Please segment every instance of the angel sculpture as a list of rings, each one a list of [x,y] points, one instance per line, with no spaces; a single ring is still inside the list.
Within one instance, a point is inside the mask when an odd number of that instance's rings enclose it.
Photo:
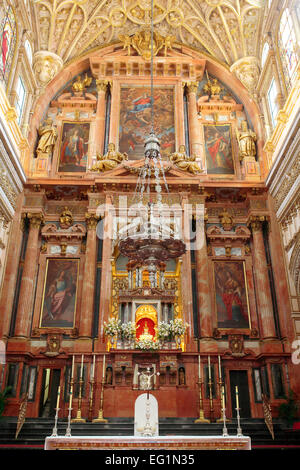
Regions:
[[[187,156],[185,147],[184,145],[180,145],[179,150],[178,152],[174,152],[174,153],[170,155],[170,161],[181,170],[186,171],[188,171],[193,174],[197,174],[202,172],[203,171],[199,166],[195,160],[195,156],[190,156],[192,157]]]
[[[116,151],[115,148],[115,144],[111,142],[108,146],[108,152],[103,156],[99,154],[97,154],[97,162],[91,167],[91,171],[97,171],[99,172],[111,170],[117,167],[122,161],[127,160],[128,160],[128,156],[127,153],[121,153]]]
[[[85,76],[85,78],[83,80],[79,75],[73,84],[72,85],[72,90],[77,93],[82,93],[85,89],[86,87],[90,86],[90,85],[92,81],[92,77],[88,77],[86,73]]]

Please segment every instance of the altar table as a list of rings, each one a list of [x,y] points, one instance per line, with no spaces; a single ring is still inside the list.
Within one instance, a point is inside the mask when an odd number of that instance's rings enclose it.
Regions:
[[[127,436],[74,436],[68,437],[64,436],[50,437],[46,437],[44,449],[47,450],[174,450],[187,450],[191,451],[196,450],[251,450],[251,439],[247,436],[237,436],[231,435],[229,436],[161,436],[149,437]]]

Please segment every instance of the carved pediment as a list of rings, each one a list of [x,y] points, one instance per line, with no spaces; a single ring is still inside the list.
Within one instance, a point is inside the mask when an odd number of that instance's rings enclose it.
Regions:
[[[78,223],[73,225],[67,229],[62,229],[54,223],[49,223],[44,226],[41,232],[42,238],[46,239],[48,243],[49,242],[58,240],[61,242],[65,240],[80,240],[84,238],[86,234],[86,229],[83,225]]]

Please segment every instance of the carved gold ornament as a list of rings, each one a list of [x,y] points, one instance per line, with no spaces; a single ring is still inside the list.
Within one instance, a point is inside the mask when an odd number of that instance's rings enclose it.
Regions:
[[[137,32],[132,36],[126,35],[119,35],[119,39],[123,42],[123,48],[127,50],[128,55],[130,55],[130,46],[137,51],[139,55],[143,57],[147,61],[151,59],[151,32],[149,28],[143,31]],[[160,50],[164,49],[164,55],[167,56],[167,50],[172,48],[173,45],[176,40],[176,36],[170,35],[164,37],[157,32],[153,32],[153,53],[155,57],[158,54]]]
[[[121,163],[125,160],[128,160],[128,155],[125,153],[121,153],[115,150],[115,144],[111,142],[108,146],[108,151],[104,156],[99,154],[97,154],[97,162],[91,167],[91,171],[95,171],[102,172],[111,170],[115,168]]]
[[[153,21],[156,32],[165,37],[175,35],[178,43],[193,47],[210,55],[220,61],[230,66],[240,59],[257,55],[257,38],[260,33],[260,23],[263,18],[264,6],[263,2],[256,0],[207,0],[200,2],[196,0],[154,0],[153,5],[154,16]],[[150,27],[151,21],[151,0],[104,0],[100,2],[96,0],[71,0],[67,2],[59,2],[55,0],[35,0],[34,4],[36,23],[36,29],[39,33],[40,50],[45,51],[52,51],[66,63],[90,50],[114,42],[118,41],[119,35],[132,36],[136,32]]]
[[[88,77],[86,73],[85,75],[86,76],[82,79],[79,75],[72,85],[72,90],[76,93],[81,93],[90,85],[92,81],[92,77]]]

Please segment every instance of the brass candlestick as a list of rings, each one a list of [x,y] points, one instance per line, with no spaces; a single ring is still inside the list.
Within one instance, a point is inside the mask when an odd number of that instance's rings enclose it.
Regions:
[[[213,421],[214,411],[213,404],[212,389],[212,385],[213,383],[210,378],[208,383],[209,387],[209,395],[210,407],[210,411],[211,421]]]
[[[200,380],[199,382],[198,380],[199,392],[199,418],[198,418],[193,422],[195,423],[199,423],[210,422],[209,420],[204,417],[203,403],[202,392],[202,386],[203,382]]]
[[[223,405],[222,398],[222,390],[223,382],[220,380],[218,383],[219,387],[220,403],[220,418],[215,422],[221,423],[219,422],[224,422],[224,418],[222,409]],[[225,418],[227,422],[230,422],[230,418],[229,420],[227,417]]]
[[[102,374],[101,390],[100,399],[100,406],[98,416],[99,417],[95,419],[91,422],[96,423],[106,423],[108,420],[104,418],[103,417],[103,410],[104,394],[105,374],[105,367],[106,357],[104,353],[103,358],[103,362],[102,369],[103,367]]]
[[[93,420],[92,419],[92,415],[93,415],[92,411],[93,407],[93,403],[94,387],[95,381],[93,377],[90,382],[91,387],[89,403],[89,421]]]
[[[104,393],[104,386],[105,380],[103,379],[101,383],[101,387],[100,404],[100,409],[99,407],[98,417],[93,420],[92,422],[95,423],[107,423],[108,421],[107,419],[103,418],[103,411]]]
[[[71,422],[76,423],[83,423],[87,421],[85,419],[81,417],[81,413],[82,397],[82,386],[84,382],[82,379],[83,378],[80,378],[79,383],[79,393],[78,404],[78,408],[76,418],[72,419]]]

